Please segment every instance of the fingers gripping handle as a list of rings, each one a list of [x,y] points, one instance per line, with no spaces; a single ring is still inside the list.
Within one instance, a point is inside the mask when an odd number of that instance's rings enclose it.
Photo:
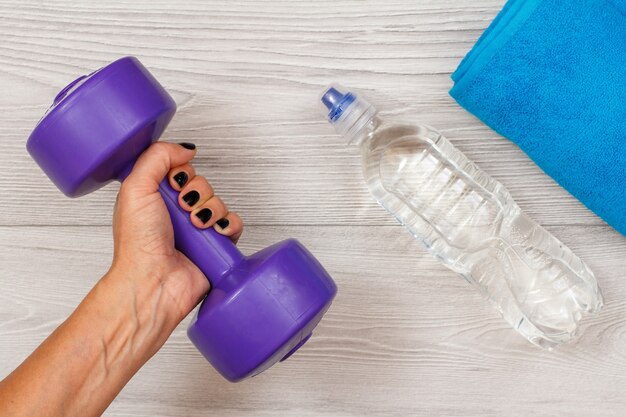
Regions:
[[[213,287],[217,286],[218,282],[236,265],[244,258],[229,237],[219,234],[214,228],[200,229],[193,225],[189,218],[189,213],[183,210],[178,203],[178,192],[171,187],[166,177],[160,184],[159,189],[170,215],[174,231],[176,248],[190,259],[207,277]]]

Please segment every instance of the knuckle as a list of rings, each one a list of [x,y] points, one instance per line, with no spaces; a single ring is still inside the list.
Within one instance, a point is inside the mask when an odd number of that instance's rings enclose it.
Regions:
[[[212,195],[213,193],[213,188],[212,186],[207,179],[203,176],[198,176],[194,177],[199,179],[198,180],[206,189],[208,193],[208,194]]]
[[[227,211],[226,205],[225,204],[222,199],[218,196],[213,196],[215,207],[225,212]]]
[[[168,147],[166,143],[159,142],[155,142],[150,148],[155,157],[161,159],[165,159],[169,158],[169,151]]]
[[[197,186],[198,182],[198,181],[197,177],[193,177],[187,182],[183,188],[184,189],[193,188]]]
[[[157,141],[151,145],[151,148],[154,150],[166,150],[168,146],[168,144],[164,142]]]

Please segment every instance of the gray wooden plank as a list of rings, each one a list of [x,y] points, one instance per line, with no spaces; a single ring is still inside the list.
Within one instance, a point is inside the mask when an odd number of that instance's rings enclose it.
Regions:
[[[240,246],[248,254],[278,240],[292,235],[302,240],[334,276],[341,288],[336,301],[312,340],[294,358],[249,381],[233,385],[222,380],[197,353],[184,334],[186,323],[180,326],[161,352],[134,378],[109,410],[109,415],[213,415],[234,416],[305,415],[338,416],[475,415],[618,415],[626,404],[622,394],[626,383],[626,370],[623,363],[626,281],[622,278],[626,265],[626,248],[622,237],[603,226],[559,226],[550,228],[593,268],[603,289],[607,304],[599,316],[584,320],[582,338],[551,353],[533,347],[508,327],[473,288],[424,252],[418,243],[398,226],[335,226],[331,227],[285,226],[281,227],[249,226]],[[109,265],[112,251],[109,227],[56,227],[2,227],[0,249],[0,316],[0,376],[7,373],[67,315]]]
[[[222,197],[241,214],[248,226],[240,246],[248,253],[290,235],[301,239],[320,259],[340,284],[340,294],[314,337],[295,357],[255,379],[234,385],[223,381],[203,360],[184,335],[184,323],[152,361],[134,378],[106,413],[112,416],[364,416],[526,416],[622,416],[625,405],[624,339],[626,243],[621,237],[550,179],[513,144],[494,133],[457,106],[448,95],[450,74],[503,4],[504,0],[482,0],[451,2],[424,0],[362,1],[136,1],[116,0],[94,3],[0,0],[0,168],[0,359],[0,377],[8,373],[62,321],[107,268],[112,253],[110,223],[116,185],[76,201],[61,196],[29,158],[24,149],[26,138],[57,91],[77,76],[130,53],[139,57],[174,96],[180,108],[165,137],[170,140],[195,142],[201,147],[196,167],[211,180]],[[464,152],[509,189],[521,207],[580,255],[596,273],[607,303],[600,315],[585,322],[581,340],[551,353],[532,347],[502,321],[470,286],[432,259],[371,200],[361,180],[358,152],[333,134],[316,103],[322,87],[335,80],[361,90],[387,117],[414,119],[439,128]]]
[[[116,188],[111,187],[84,199],[79,209],[57,192],[24,151],[25,140],[56,92],[74,78],[125,54],[137,54],[173,94],[179,105],[179,112],[165,136],[169,140],[195,142],[199,145],[198,170],[212,180],[223,197],[251,224],[391,224],[387,215],[376,207],[363,188],[358,151],[333,134],[317,104],[322,87],[335,80],[360,89],[389,117],[414,119],[439,128],[484,169],[506,185],[523,208],[542,224],[602,224],[601,220],[553,182],[513,144],[495,134],[457,106],[448,95],[449,75],[502,3],[486,0],[452,8],[445,2],[419,1],[349,3],[339,6],[332,2],[321,2],[316,8],[305,2],[278,3],[234,2],[228,5],[194,2],[172,9],[166,4],[150,5],[150,14],[142,13],[144,3],[119,2],[109,6],[93,7],[64,2],[45,4],[0,2],[3,29],[0,33],[0,82],[4,86],[0,104],[2,113],[0,166],[11,167],[12,175],[0,177],[0,187],[7,190],[0,213],[0,225],[107,224]],[[29,206],[27,217],[13,215]]]

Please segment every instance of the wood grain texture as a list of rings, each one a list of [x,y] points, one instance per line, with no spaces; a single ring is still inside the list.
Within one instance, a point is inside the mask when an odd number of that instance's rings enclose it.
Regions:
[[[444,1],[410,0],[378,1],[127,1],[89,2],[0,0],[0,215],[0,377],[6,375],[61,322],[108,267],[111,257],[110,219],[117,186],[113,185],[76,201],[62,197],[25,153],[24,141],[58,90],[76,77],[123,55],[137,55],[174,96],[180,108],[166,135],[169,140],[195,142],[200,148],[196,169],[210,179],[221,196],[246,219],[247,229],[240,245],[247,254],[285,237],[297,237],[313,251],[336,279],[341,292],[313,339],[295,357],[258,377],[235,385],[225,382],[207,365],[185,336],[183,323],[159,354],[136,376],[107,411],[109,416],[604,416],[624,416],[626,383],[626,241],[551,180],[515,146],[460,109],[448,95],[450,73],[503,5],[503,0]],[[464,152],[509,189],[522,208],[580,255],[596,273],[607,303],[600,315],[585,321],[580,341],[551,353],[534,348],[510,329],[465,281],[435,262],[371,200],[361,180],[359,154],[335,136],[321,114],[316,100],[322,88],[334,80],[358,88],[389,117],[411,117],[439,128]]]

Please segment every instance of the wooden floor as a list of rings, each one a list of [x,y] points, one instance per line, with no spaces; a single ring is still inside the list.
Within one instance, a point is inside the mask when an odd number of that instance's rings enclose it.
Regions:
[[[108,267],[112,256],[111,217],[117,184],[79,200],[64,199],[24,151],[26,138],[58,90],[75,78],[126,54],[139,57],[176,99],[180,109],[164,138],[198,143],[197,170],[212,181],[218,193],[244,218],[247,228],[239,246],[248,254],[285,237],[297,237],[318,257],[340,285],[338,298],[311,340],[292,359],[251,380],[233,385],[220,378],[186,339],[184,322],[157,356],[133,379],[107,411],[108,416],[515,416],[625,416],[626,407],[626,241],[545,175],[518,148],[477,121],[449,98],[450,74],[502,6],[504,0],[278,1],[174,1],[152,0],[84,2],[68,1],[0,0],[0,361],[0,378],[7,374],[61,322]],[[319,109],[318,97],[324,85],[337,81],[359,89],[389,117],[410,117],[441,129],[456,145],[508,188],[519,205],[584,259],[596,273],[607,303],[600,315],[585,321],[580,341],[551,353],[532,346],[506,325],[473,288],[425,253],[414,239],[373,202],[361,179],[359,152],[334,135]]]

